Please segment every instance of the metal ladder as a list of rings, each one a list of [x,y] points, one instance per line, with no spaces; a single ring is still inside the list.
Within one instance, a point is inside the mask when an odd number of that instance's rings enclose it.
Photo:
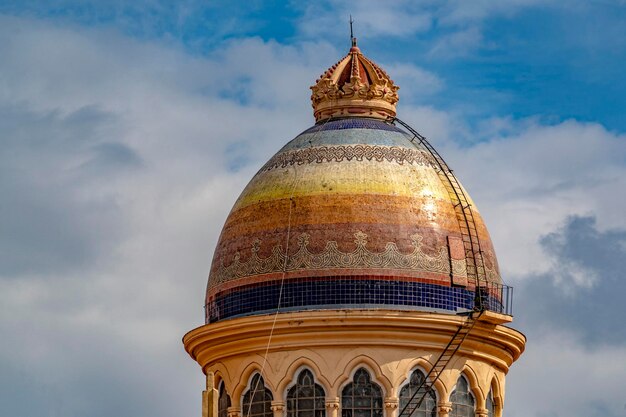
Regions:
[[[391,119],[391,123],[397,122],[413,135],[411,142],[417,146],[420,145],[428,151],[432,157],[435,163],[437,172],[453,203],[457,220],[460,228],[466,259],[468,280],[475,285],[476,290],[487,282],[485,265],[472,208],[464,191],[450,168],[440,155],[424,137],[412,128],[405,122],[396,117]],[[483,307],[479,304],[478,308],[479,310]],[[477,297],[481,304],[481,297]],[[418,140],[417,145],[414,141]]]
[[[459,327],[439,356],[433,366],[415,392],[400,411],[399,417],[409,417],[418,409],[437,381],[448,364],[460,348],[463,342],[471,331],[482,313],[487,307],[483,302],[482,289],[487,283],[485,265],[472,208],[464,191],[450,168],[441,156],[425,138],[404,121],[395,117],[390,119],[391,123],[398,123],[414,136],[410,140],[416,147],[420,146],[431,154],[438,176],[446,189],[453,204],[462,237],[466,260],[468,281],[474,285],[475,294],[474,305],[474,311],[467,312],[467,318]]]
[[[415,410],[419,409],[426,397],[431,391],[435,383],[439,380],[442,373],[450,361],[457,352],[466,338],[473,328],[483,311],[467,313],[467,318],[458,329],[437,359],[435,363],[422,382],[406,404],[402,408],[399,413],[399,417],[408,417],[412,415]]]

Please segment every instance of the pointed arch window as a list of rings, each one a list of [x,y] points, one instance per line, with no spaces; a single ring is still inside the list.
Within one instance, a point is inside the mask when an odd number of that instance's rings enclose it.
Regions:
[[[487,413],[488,417],[495,417],[495,405],[493,399],[492,389],[490,389],[486,399],[486,405]]]
[[[401,417],[436,417],[437,415],[436,396],[434,390],[431,388],[419,407],[415,408],[414,404],[421,398],[423,391],[422,391],[413,399],[413,403],[408,406]],[[402,411],[425,380],[426,378],[424,374],[421,370],[418,369],[413,371],[407,384],[401,389],[399,397],[399,409]]]
[[[465,376],[461,375],[457,381],[456,387],[450,397],[450,401],[452,404],[452,410],[449,415],[449,417],[475,417],[475,401],[473,396],[469,389],[469,384]]]
[[[342,397],[341,401],[342,411],[342,417],[382,417],[383,413],[383,404],[382,391],[380,386],[371,380],[369,372],[365,368],[360,368],[354,373],[353,381],[346,386],[342,391]]]
[[[218,405],[218,417],[228,417],[228,408],[231,407],[231,399],[226,390],[224,382],[222,381],[219,386]]]
[[[265,387],[263,378],[257,373],[252,377],[249,390],[244,394],[242,405],[242,415],[249,417],[273,417],[273,413],[271,409],[271,403],[273,399],[273,396],[270,390]]]
[[[314,377],[311,371],[304,369],[299,374],[297,378],[296,384],[289,389],[287,395],[287,417],[325,417],[325,392],[321,385],[315,383]]]

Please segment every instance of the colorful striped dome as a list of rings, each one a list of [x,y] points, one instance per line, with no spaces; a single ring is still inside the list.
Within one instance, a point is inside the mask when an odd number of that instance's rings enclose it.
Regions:
[[[326,119],[300,134],[269,160],[251,180],[235,204],[223,228],[213,259],[206,295],[206,321],[213,322],[232,317],[279,311],[332,308],[379,308],[433,310],[453,313],[473,307],[473,282],[468,282],[467,265],[460,226],[450,194],[437,171],[436,163],[431,154],[411,141],[412,136],[391,123],[379,119],[350,117],[343,119]],[[485,281],[501,284],[498,267],[490,237],[480,216],[470,200],[485,267]]]

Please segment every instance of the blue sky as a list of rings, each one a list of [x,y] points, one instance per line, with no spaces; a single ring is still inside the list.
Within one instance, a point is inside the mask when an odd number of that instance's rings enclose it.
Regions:
[[[361,51],[385,68],[400,87],[399,117],[427,136],[454,169],[478,205],[492,235],[505,280],[516,288],[515,325],[530,337],[526,352],[507,377],[507,417],[624,417],[626,413],[622,384],[626,369],[626,340],[622,299],[626,253],[626,78],[626,2],[620,1],[459,0],[319,2],[83,1],[0,1],[0,272],[0,416],[200,416],[199,394],[203,383],[198,367],[184,353],[179,338],[202,321],[202,300],[214,245],[231,206],[250,178],[281,146],[313,123],[309,87],[324,70],[346,54],[349,44],[348,16],[352,13]]]
[[[180,45],[190,53],[211,55],[225,40],[258,36],[265,41],[273,40],[286,45],[323,39],[339,47],[347,39],[348,27],[344,13],[336,13],[321,32],[302,28],[302,20],[314,21],[325,10],[338,10],[355,14],[357,35],[370,54],[381,60],[410,63],[437,74],[445,81],[445,88],[434,97],[404,97],[409,100],[450,108],[459,107],[463,103],[474,103],[470,109],[464,108],[468,116],[505,115],[527,117],[540,114],[554,122],[574,117],[579,120],[600,122],[610,130],[626,130],[626,121],[622,114],[626,83],[622,74],[626,61],[626,11],[621,0],[551,2],[517,1],[506,7],[488,2],[477,2],[476,11],[465,5],[456,10],[453,2],[428,1],[420,2],[392,2],[398,11],[408,13],[407,21],[399,23],[401,29],[387,30],[366,19],[359,21],[359,12],[370,13],[369,7],[353,6],[355,10],[326,1],[312,3],[298,2],[258,1],[246,2],[246,7],[233,7],[232,2],[168,1],[137,2],[7,1],[0,8],[5,14],[31,16],[63,24],[115,29],[131,37]]]

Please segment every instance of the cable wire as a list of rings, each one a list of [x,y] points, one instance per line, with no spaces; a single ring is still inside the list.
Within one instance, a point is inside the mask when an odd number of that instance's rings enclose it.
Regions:
[[[288,265],[289,255],[289,246],[292,214],[295,203],[294,202],[294,193],[299,179],[298,178],[297,164],[294,164],[294,180],[291,189],[289,200],[289,209],[287,225],[286,241],[285,246],[286,248],[281,277],[281,281],[279,291],[279,295],[277,305],[269,335],[260,371],[262,377],[267,362],[267,358],[271,344],[274,331],[281,305],[285,278]],[[260,379],[258,379],[250,397],[250,401],[245,416],[250,417],[250,415],[253,399],[258,389]],[[312,142],[323,129],[324,125],[334,118],[331,117],[325,120],[309,141],[310,146],[313,146]]]

